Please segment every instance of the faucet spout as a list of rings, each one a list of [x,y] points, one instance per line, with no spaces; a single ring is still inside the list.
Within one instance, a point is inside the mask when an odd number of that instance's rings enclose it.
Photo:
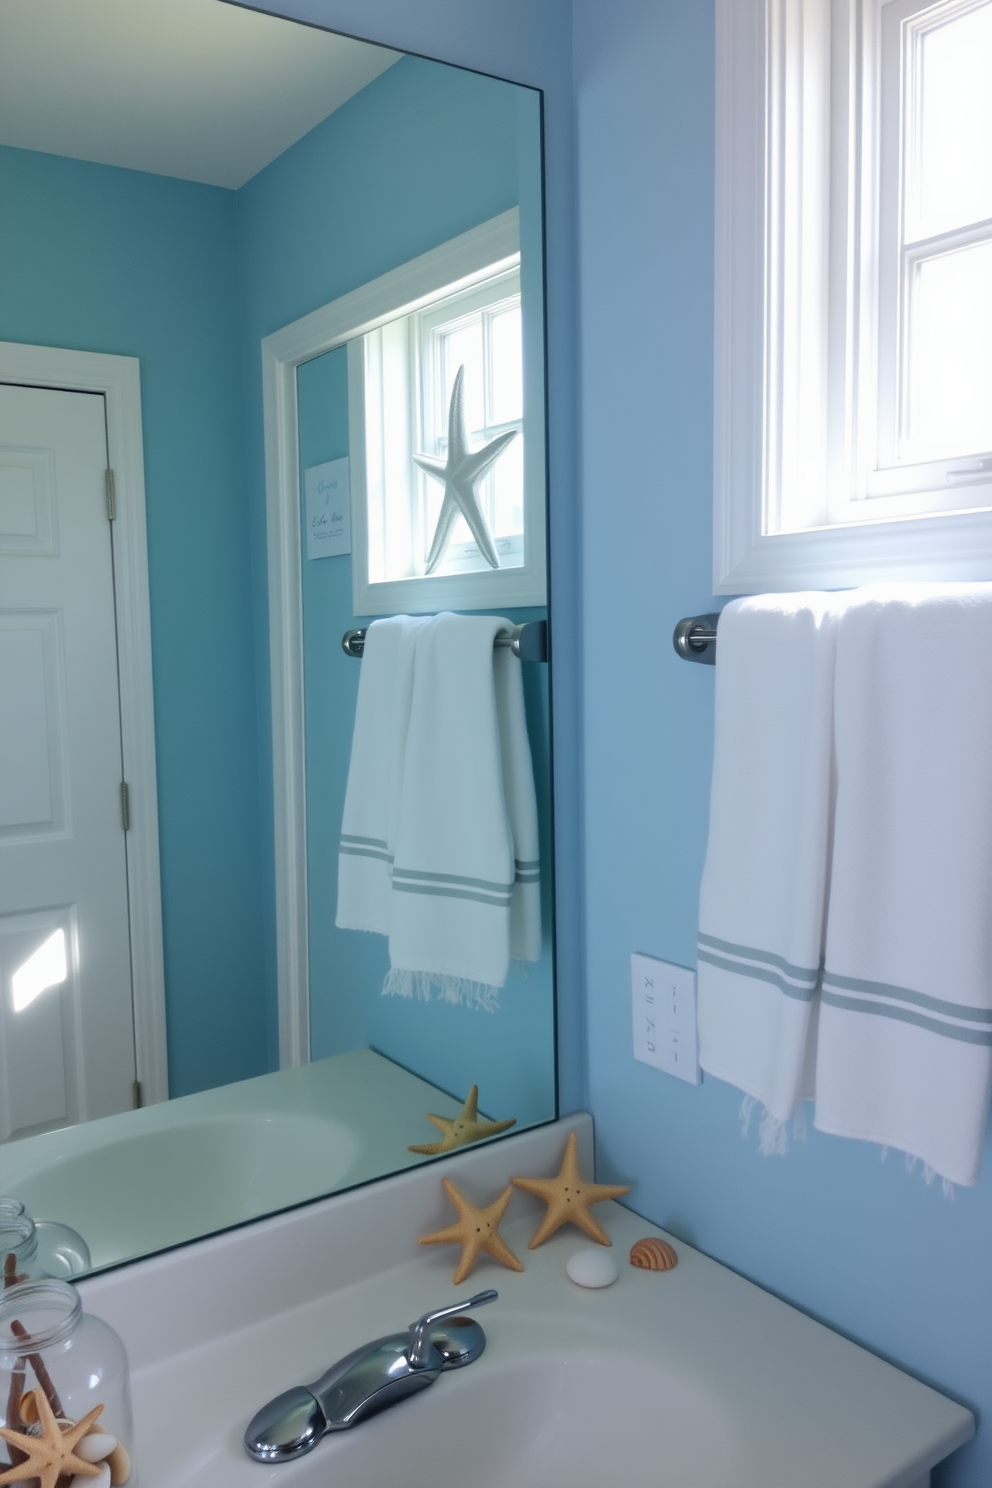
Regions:
[[[479,1324],[463,1316],[464,1310],[496,1300],[497,1292],[489,1289],[459,1303],[426,1313],[404,1332],[377,1339],[343,1357],[313,1384],[295,1387],[272,1400],[255,1415],[245,1433],[245,1446],[250,1457],[268,1463],[293,1459],[311,1450],[325,1433],[347,1429],[383,1409],[432,1384],[443,1370],[464,1366],[479,1357],[485,1346],[485,1336]],[[448,1327],[438,1326],[450,1319]]]

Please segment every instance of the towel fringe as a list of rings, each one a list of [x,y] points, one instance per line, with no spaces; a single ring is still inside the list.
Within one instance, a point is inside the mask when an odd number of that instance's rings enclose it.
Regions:
[[[435,999],[492,1013],[499,1010],[499,987],[445,974],[391,968],[383,983],[382,994],[429,1001]]]
[[[773,1116],[763,1105],[758,1131],[759,1149],[762,1156],[786,1156],[788,1151],[788,1124]],[[741,1135],[743,1139],[748,1139],[752,1115],[758,1102],[754,1096],[744,1095],[740,1109]],[[799,1105],[792,1123],[792,1136],[794,1141],[806,1141],[808,1130],[805,1108]]]

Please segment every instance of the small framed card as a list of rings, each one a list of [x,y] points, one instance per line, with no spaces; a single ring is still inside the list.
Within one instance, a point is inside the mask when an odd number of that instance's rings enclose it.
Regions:
[[[304,474],[305,509],[307,556],[310,560],[351,553],[351,532],[349,458],[345,457],[308,468]]]

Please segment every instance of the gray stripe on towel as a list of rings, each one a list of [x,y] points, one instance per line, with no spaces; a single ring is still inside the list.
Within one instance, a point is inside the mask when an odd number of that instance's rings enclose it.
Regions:
[[[364,856],[370,858],[392,864],[393,856],[387,852],[376,848],[351,846],[342,841],[339,846],[339,853],[346,855]]]
[[[840,990],[862,992],[875,997],[888,998],[910,1003],[947,1017],[973,1022],[992,1024],[992,1011],[935,997],[895,985],[850,977],[828,971],[824,972],[824,984]]]
[[[992,1029],[972,1029],[930,1018],[906,1008],[901,1008],[888,1003],[873,1000],[842,997],[824,990],[821,994],[822,1002],[842,1010],[879,1015],[918,1026],[929,1032],[960,1041],[986,1046],[992,1046]]]
[[[394,875],[393,891],[469,900],[495,907],[507,907],[510,903],[510,894],[493,895],[469,890],[421,883],[397,882]]]
[[[722,940],[699,931],[697,937],[699,944],[736,956],[770,965],[786,973],[790,978],[815,984],[820,975],[821,967],[813,969],[796,966],[776,954]]]
[[[508,883],[489,881],[478,878],[452,874],[424,872],[396,867],[394,871],[394,878],[400,878],[404,880],[433,884],[456,884],[502,894],[509,894],[512,884]]]
[[[758,966],[717,956],[701,947],[697,951],[697,959],[727,971],[766,982],[775,987],[786,996],[800,1001],[811,1002],[816,989],[815,985],[808,987],[797,986],[793,983],[787,982],[784,977],[770,968]]]

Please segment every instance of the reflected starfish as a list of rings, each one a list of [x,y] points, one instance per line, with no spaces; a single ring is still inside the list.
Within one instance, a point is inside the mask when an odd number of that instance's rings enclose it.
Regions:
[[[500,568],[498,555],[478,498],[477,487],[485,474],[516,435],[516,431],[505,432],[474,453],[469,450],[464,411],[464,366],[460,366],[454,381],[449,409],[447,461],[425,455],[414,455],[414,460],[421,469],[444,484],[444,497],[426,565],[426,574],[431,574],[437,567],[447,549],[455,522],[459,514],[463,516],[483,556],[492,569]]]
[[[0,1474],[0,1485],[34,1482],[40,1488],[55,1488],[59,1478],[68,1476],[85,1478],[98,1477],[102,1471],[102,1464],[92,1464],[78,1457],[73,1449],[104,1409],[101,1403],[75,1424],[58,1423],[43,1390],[37,1388],[33,1393],[42,1433],[41,1437],[0,1427],[0,1436],[25,1459]]]
[[[459,1115],[454,1120],[427,1113],[427,1118],[442,1134],[442,1141],[433,1143],[409,1146],[408,1150],[417,1154],[437,1155],[497,1134],[517,1124],[515,1119],[498,1122],[477,1119],[478,1085],[473,1085]]]
[[[512,1187],[508,1187],[494,1203],[480,1210],[471,1204],[448,1179],[442,1179],[443,1186],[459,1215],[458,1221],[451,1226],[419,1238],[419,1244],[462,1244],[462,1256],[453,1279],[453,1285],[460,1285],[474,1268],[482,1251],[515,1271],[523,1271],[524,1267],[499,1234],[498,1228],[512,1195]]]
[[[609,1246],[612,1242],[589,1211],[592,1205],[624,1195],[630,1191],[628,1186],[598,1184],[584,1180],[579,1169],[576,1134],[574,1130],[569,1136],[561,1168],[557,1176],[549,1179],[513,1178],[511,1183],[542,1198],[547,1206],[545,1217],[529,1243],[531,1250],[539,1246],[566,1223],[573,1223],[601,1244]]]

